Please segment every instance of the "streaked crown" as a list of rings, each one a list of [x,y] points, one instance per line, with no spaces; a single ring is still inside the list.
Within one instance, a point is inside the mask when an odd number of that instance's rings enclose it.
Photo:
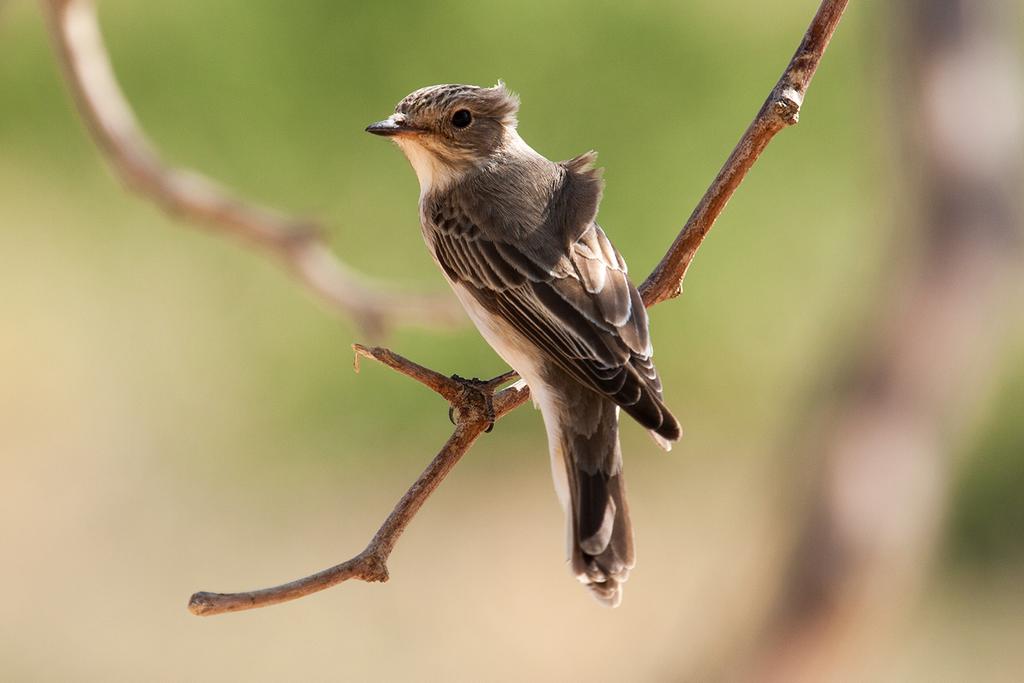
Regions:
[[[464,108],[479,118],[487,118],[496,120],[507,126],[515,126],[519,103],[519,98],[508,90],[500,80],[494,87],[486,88],[471,85],[447,84],[424,87],[411,93],[399,102],[395,111],[404,114],[411,120],[435,120],[439,117]]]

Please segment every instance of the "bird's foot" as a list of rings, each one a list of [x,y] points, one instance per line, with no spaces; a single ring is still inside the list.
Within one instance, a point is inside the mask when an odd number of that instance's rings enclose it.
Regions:
[[[496,418],[493,403],[493,396],[499,387],[517,375],[514,371],[510,371],[489,380],[482,380],[478,378],[464,378],[456,374],[451,375],[451,379],[462,385],[467,395],[466,404],[477,401],[488,423],[485,433],[490,433],[493,429]],[[454,424],[458,424],[455,412],[458,407],[451,405],[448,412],[449,420]]]

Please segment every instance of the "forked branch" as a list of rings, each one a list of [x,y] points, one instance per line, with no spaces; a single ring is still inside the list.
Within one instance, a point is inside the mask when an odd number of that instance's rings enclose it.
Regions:
[[[265,606],[298,598],[353,578],[369,581],[387,580],[386,562],[399,536],[425,501],[489,425],[526,401],[529,396],[528,389],[514,385],[493,395],[493,410],[481,410],[481,400],[486,404],[486,391],[467,391],[467,385],[416,364],[386,349],[355,346],[357,354],[375,359],[420,382],[448,400],[458,417],[455,431],[434,459],[406,493],[364,551],[346,562],[303,579],[264,590],[230,594],[201,592],[193,595],[188,608],[195,614],[204,616]],[[849,0],[824,0],[788,67],[661,262],[640,288],[646,307],[679,295],[682,280],[698,248],[731,196],[772,138],[784,128],[797,122],[805,93]]]
[[[191,171],[168,166],[145,135],[118,84],[102,37],[93,0],[42,0],[59,60],[79,110],[96,143],[126,187],[151,200],[173,216],[184,218],[262,249],[335,310],[352,319],[369,336],[376,337],[395,325],[450,326],[463,320],[453,298],[391,291],[359,274],[336,257],[323,238],[323,230],[314,222],[285,215],[240,199],[210,179]]]
[[[377,347],[371,348],[355,345],[357,370],[359,356],[376,360],[417,381],[444,397],[452,406],[456,426],[450,438],[397,504],[365,549],[354,557],[338,565],[290,583],[256,591],[228,594],[201,592],[194,594],[189,601],[189,610],[198,615],[209,615],[255,608],[292,600],[327,588],[350,579],[357,579],[370,582],[382,582],[388,579],[386,562],[400,536],[432,492],[437,488],[481,434],[487,430],[490,424],[524,402],[530,393],[525,387],[513,386],[496,393],[494,389],[515,376],[507,373],[484,385],[453,379],[417,364],[387,349]]]

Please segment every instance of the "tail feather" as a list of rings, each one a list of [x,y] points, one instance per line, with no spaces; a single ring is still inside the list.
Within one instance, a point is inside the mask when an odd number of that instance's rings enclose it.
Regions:
[[[635,562],[632,531],[626,495],[618,433],[618,409],[611,400],[594,392],[582,390],[566,400],[570,408],[559,421],[555,442],[551,444],[555,460],[552,467],[564,468],[567,496],[562,497],[566,506],[569,542],[569,555],[572,571],[600,602],[615,607],[621,602],[623,584]]]
[[[572,569],[579,580],[589,588],[593,596],[601,602],[612,607],[618,606],[622,598],[622,584],[626,581],[635,562],[632,532],[625,495],[624,480],[621,472],[607,479],[605,487],[604,515],[608,522],[604,526],[607,530],[607,535],[599,539],[596,534],[587,538],[576,532],[572,537],[571,558]],[[598,505],[598,499],[589,497],[596,491],[592,489],[580,489],[579,508]],[[576,530],[587,517],[577,516]]]
[[[592,555],[600,554],[609,544],[614,526],[616,507],[608,493],[608,478],[601,473],[591,474],[577,470],[578,530],[579,545],[586,552]]]

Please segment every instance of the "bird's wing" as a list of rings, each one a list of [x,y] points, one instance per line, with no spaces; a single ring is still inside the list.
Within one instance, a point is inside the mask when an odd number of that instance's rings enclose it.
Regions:
[[[565,248],[538,252],[528,244],[517,245],[479,224],[482,218],[453,195],[430,206],[433,229],[428,233],[435,255],[450,280],[466,287],[486,310],[503,318],[575,380],[609,397],[644,426],[673,441],[679,437],[679,425],[662,402],[661,383],[652,361],[647,314],[639,293],[628,278],[625,263],[598,224],[591,219],[581,228],[569,225],[563,233],[574,237]],[[547,219],[558,221],[550,206]],[[560,204],[573,209],[572,201]]]

